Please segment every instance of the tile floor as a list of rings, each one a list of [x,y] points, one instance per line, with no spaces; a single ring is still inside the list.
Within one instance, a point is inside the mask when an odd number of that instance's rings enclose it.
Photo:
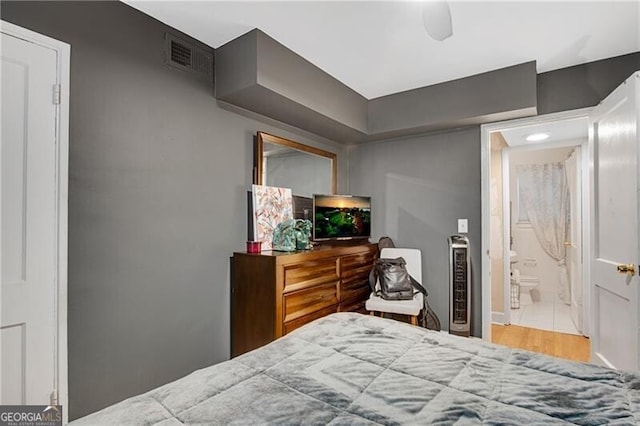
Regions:
[[[541,292],[540,301],[525,305],[521,305],[520,309],[511,309],[511,323],[521,326],[572,334],[581,335],[576,328],[571,318],[570,310],[570,306],[561,301],[558,295],[554,293]]]

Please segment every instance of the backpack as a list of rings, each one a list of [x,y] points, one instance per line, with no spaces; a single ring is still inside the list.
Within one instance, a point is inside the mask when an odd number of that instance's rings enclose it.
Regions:
[[[382,258],[376,259],[369,276],[369,281],[372,291],[378,296],[386,300],[411,300],[416,292],[420,292],[427,296],[427,290],[409,274],[406,268],[406,262],[404,258],[399,257],[394,259]],[[379,288],[376,288],[376,282],[379,282]]]

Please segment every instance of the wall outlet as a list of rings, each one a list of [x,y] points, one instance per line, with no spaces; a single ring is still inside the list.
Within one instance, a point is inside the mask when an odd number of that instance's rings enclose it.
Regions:
[[[458,233],[468,233],[468,219],[458,219]]]

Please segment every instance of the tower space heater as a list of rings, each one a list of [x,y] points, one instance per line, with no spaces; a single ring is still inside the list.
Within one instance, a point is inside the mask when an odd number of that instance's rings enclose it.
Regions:
[[[471,270],[470,265],[469,242],[467,237],[459,235],[453,235],[448,238],[449,246],[449,257],[450,261],[449,272],[450,303],[449,316],[449,333],[461,336],[470,337],[471,301]]]

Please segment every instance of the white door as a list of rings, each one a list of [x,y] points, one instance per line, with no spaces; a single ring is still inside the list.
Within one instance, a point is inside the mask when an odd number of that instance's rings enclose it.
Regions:
[[[567,180],[569,189],[570,211],[570,225],[569,230],[565,244],[566,250],[567,267],[569,272],[571,292],[571,308],[570,306],[571,317],[578,332],[583,332],[583,298],[582,261],[582,191],[581,179],[582,175],[581,164],[581,150],[578,146],[565,162],[565,168],[567,175]]]
[[[1,109],[1,264],[1,370],[2,388],[0,404],[49,404],[51,392],[55,389],[57,320],[56,314],[57,244],[57,144],[56,135],[57,109],[54,103],[54,88],[57,83],[57,51],[2,33],[1,37]]]
[[[591,136],[593,144],[593,162],[592,179],[594,191],[592,214],[593,234],[593,253],[591,278],[593,311],[592,350],[592,361],[619,369],[640,370],[639,347],[639,308],[638,289],[640,282],[638,271],[640,260],[638,213],[639,170],[638,123],[640,87],[640,73],[635,73],[594,109],[591,118]]]

